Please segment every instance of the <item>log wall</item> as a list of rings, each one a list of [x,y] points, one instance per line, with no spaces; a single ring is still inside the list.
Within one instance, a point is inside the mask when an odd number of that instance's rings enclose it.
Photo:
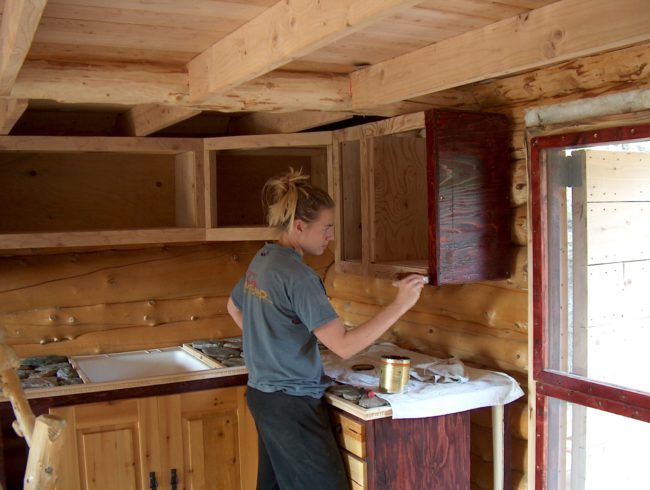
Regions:
[[[68,253],[58,254],[17,256],[0,258],[0,325],[4,326],[8,341],[21,357],[39,354],[73,355],[112,352],[170,346],[200,338],[215,338],[238,335],[239,331],[226,312],[226,302],[231,289],[244,272],[260,244],[247,242],[236,243]],[[334,256],[329,253],[310,262],[322,275]]]

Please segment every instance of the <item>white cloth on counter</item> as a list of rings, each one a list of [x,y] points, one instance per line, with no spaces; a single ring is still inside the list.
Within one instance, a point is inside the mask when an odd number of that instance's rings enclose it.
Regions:
[[[465,365],[459,360],[453,357],[448,359],[436,359],[435,361],[411,366],[410,372],[410,376],[420,381],[430,381],[434,383],[443,382],[459,382],[463,383],[469,380],[465,372]]]
[[[413,351],[402,349],[391,343],[384,342],[373,345],[353,358],[345,360],[328,351],[321,352],[325,373],[340,383],[363,387],[374,391],[378,390],[381,359],[382,355],[396,355],[409,357],[411,361],[411,373],[422,373],[430,379],[422,380],[410,378],[403,394],[390,394],[376,393],[379,397],[387,401],[391,406],[394,418],[418,418],[444,415],[484,407],[509,403],[523,396],[523,391],[512,377],[502,373],[466,367],[458,360],[447,361]],[[358,364],[371,364],[376,368],[366,371],[354,371],[351,367]],[[448,374],[440,374],[443,366],[447,366]],[[438,376],[448,382],[434,382]]]

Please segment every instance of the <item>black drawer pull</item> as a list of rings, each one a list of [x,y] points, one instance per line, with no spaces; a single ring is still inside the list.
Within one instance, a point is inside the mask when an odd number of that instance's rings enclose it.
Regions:
[[[157,490],[158,485],[155,472],[150,472],[149,475],[149,480],[150,490]]]

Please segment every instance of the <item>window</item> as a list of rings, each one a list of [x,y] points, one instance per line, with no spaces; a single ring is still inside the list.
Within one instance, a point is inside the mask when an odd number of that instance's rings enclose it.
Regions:
[[[650,342],[650,308],[646,299],[650,283],[650,124],[535,138],[531,142],[531,224],[533,235],[533,373],[537,388],[537,414],[536,479],[538,488],[562,489],[611,488],[599,477],[605,448],[601,441],[612,441],[614,436],[624,438],[612,445],[626,444],[625,448],[614,452],[606,464],[615,475],[625,462],[616,459],[638,452],[647,456],[647,438],[650,433],[650,379],[646,352]],[[623,488],[641,488],[648,483],[638,471],[627,475],[634,480]]]

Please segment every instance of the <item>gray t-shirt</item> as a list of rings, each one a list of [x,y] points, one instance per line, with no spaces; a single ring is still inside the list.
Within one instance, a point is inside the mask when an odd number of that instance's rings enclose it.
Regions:
[[[268,392],[280,391],[293,395],[305,395],[320,399],[331,380],[324,374],[316,337],[312,334],[313,330],[337,318],[336,313],[328,300],[324,286],[319,276],[302,261],[302,256],[292,249],[274,243],[265,245],[252,260],[247,272],[233,289],[230,297],[243,314],[243,346],[246,365],[249,372],[248,385],[261,391]]]

